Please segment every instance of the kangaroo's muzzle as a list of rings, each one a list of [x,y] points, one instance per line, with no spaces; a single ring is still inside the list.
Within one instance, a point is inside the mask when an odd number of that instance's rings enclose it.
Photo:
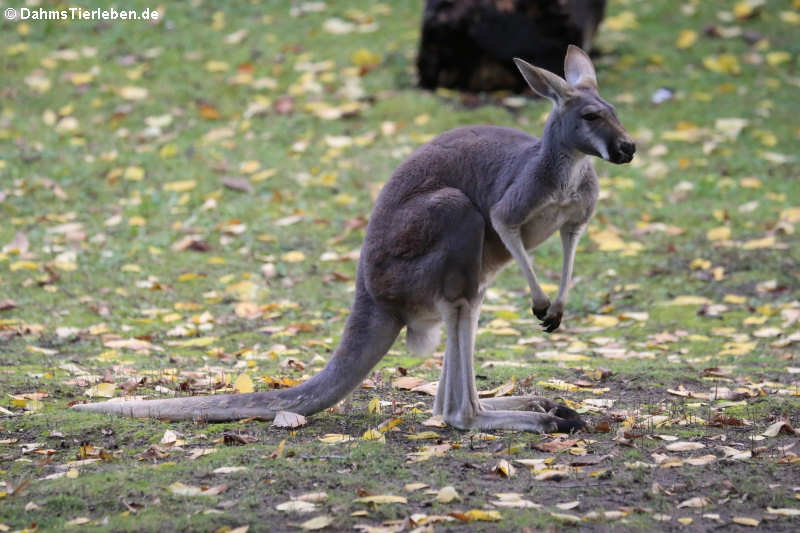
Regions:
[[[616,145],[612,151],[610,161],[616,164],[620,164],[629,163],[633,158],[636,148],[635,143],[629,139],[621,139]]]

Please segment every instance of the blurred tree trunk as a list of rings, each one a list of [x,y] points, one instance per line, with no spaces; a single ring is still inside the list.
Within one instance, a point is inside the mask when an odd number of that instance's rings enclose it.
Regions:
[[[422,20],[422,33],[417,64],[420,84],[424,88],[448,87],[471,91],[489,91],[505,89],[521,92],[526,86],[511,59],[518,57],[563,76],[563,61],[568,44],[575,44],[588,51],[605,9],[606,0],[427,0]]]

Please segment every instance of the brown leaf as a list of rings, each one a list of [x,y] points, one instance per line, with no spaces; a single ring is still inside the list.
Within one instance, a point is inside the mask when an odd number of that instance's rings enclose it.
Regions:
[[[10,299],[8,299],[0,301],[0,311],[4,311],[13,309],[17,307],[18,307],[16,302],[15,301]]]
[[[400,389],[411,390],[418,386],[423,385],[427,383],[427,381],[421,378],[409,376],[404,376],[396,379],[392,381],[392,387]]]
[[[234,432],[224,432],[223,436],[223,440],[224,444],[229,445],[243,445],[258,442],[258,438],[253,436],[246,433]]]
[[[762,434],[763,436],[770,437],[774,437],[781,433],[792,435],[800,435],[800,432],[791,426],[787,421],[783,420],[779,420],[768,427]]]
[[[578,442],[577,439],[556,439],[550,442],[542,443],[532,443],[531,446],[534,449],[545,452],[557,452],[573,446]]]
[[[248,178],[240,177],[225,176],[222,179],[222,184],[230,189],[248,193],[253,193],[254,189],[249,179]]]
[[[179,251],[190,250],[200,252],[207,252],[212,248],[203,240],[197,236],[186,236],[173,244],[170,248],[174,251]]]
[[[293,98],[289,95],[285,96],[278,97],[275,101],[273,106],[276,113],[280,115],[287,115],[293,112],[294,105]]]
[[[220,114],[216,107],[208,103],[202,103],[198,105],[201,117],[207,120],[216,120],[220,118]]]

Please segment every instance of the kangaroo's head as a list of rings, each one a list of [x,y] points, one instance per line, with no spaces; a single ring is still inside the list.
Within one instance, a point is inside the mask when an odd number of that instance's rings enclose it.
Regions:
[[[551,100],[554,106],[550,119],[549,134],[566,149],[579,151],[585,154],[597,156],[617,164],[627,163],[632,160],[636,145],[617,118],[614,107],[599,95],[594,67],[588,55],[577,46],[569,45],[565,60],[565,70],[566,80],[546,70],[534,66],[518,58],[513,59],[525,79],[534,92]]]

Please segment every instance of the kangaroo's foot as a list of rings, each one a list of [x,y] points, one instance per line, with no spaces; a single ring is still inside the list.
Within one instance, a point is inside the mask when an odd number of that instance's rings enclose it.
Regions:
[[[561,406],[556,409],[557,414],[511,410],[483,410],[475,413],[470,421],[470,427],[474,429],[485,430],[507,429],[514,430],[522,430],[543,433],[559,432],[570,433],[584,427],[585,423],[575,412],[568,408]],[[558,416],[558,414],[572,414],[575,416]]]
[[[480,399],[481,409],[488,414],[494,411],[529,411],[533,414],[546,414],[550,419],[543,418],[540,422],[554,424],[558,431],[567,431],[576,430],[584,427],[585,423],[577,412],[570,408],[544,397],[532,395]],[[505,419],[510,419],[508,415]]]

